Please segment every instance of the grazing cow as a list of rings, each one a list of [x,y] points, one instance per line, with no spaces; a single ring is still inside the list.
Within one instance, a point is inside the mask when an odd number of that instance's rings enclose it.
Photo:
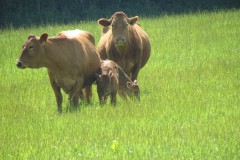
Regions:
[[[108,59],[112,60],[117,63],[132,80],[136,80],[140,69],[146,64],[150,56],[151,47],[149,39],[147,35],[140,26],[137,21],[138,17],[137,16],[130,18],[123,12],[117,12],[109,19],[102,18],[98,20],[98,24],[103,26],[102,36],[101,37],[98,45],[97,50],[100,55],[101,59]]]
[[[117,68],[114,62],[109,60],[105,60],[101,62],[101,69],[100,74],[98,73],[96,74],[97,80],[96,79],[97,86],[97,90],[100,103],[101,104],[105,104],[108,96],[110,95],[111,99],[111,103],[112,105],[116,105],[116,96],[118,89],[118,73]]]
[[[89,32],[77,30],[74,31],[60,32],[59,36],[48,38],[48,33],[43,33],[40,37],[35,37],[34,35],[30,35],[27,40],[24,44],[22,48],[22,53],[17,63],[17,67],[22,69],[27,68],[39,68],[43,67],[47,68],[50,81],[53,90],[55,94],[59,113],[63,112],[62,111],[62,102],[63,98],[60,90],[63,89],[64,93],[69,94],[69,99],[70,105],[77,109],[78,105],[79,97],[82,93],[82,89],[85,88],[90,92],[92,83],[96,80],[95,74],[100,68],[100,64],[101,60],[93,44],[92,40],[93,36]]]
[[[140,102],[140,91],[139,86],[137,82],[137,80],[132,81],[123,70],[120,66],[118,66],[119,82],[119,88],[118,93],[123,99],[127,99],[127,96],[131,98],[137,98]]]

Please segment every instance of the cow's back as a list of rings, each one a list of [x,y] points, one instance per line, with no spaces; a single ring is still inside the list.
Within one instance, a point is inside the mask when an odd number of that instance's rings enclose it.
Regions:
[[[95,39],[93,35],[89,32],[76,29],[77,30],[71,30],[63,31],[58,34],[58,36],[62,36],[65,37],[72,39],[73,38],[79,37],[78,38],[82,39],[86,39],[89,40],[95,47]]]
[[[84,86],[86,86],[91,85],[91,84],[95,79],[95,74],[98,69],[100,69],[100,58],[98,54],[94,45],[95,42],[92,34],[86,31],[76,30],[70,30],[66,31],[63,31],[58,34],[59,39],[64,39],[61,41],[66,41],[61,44],[56,45],[56,48],[61,48],[57,50],[61,53],[57,53],[59,56],[56,55],[56,59],[57,58],[63,57],[62,60],[63,63],[58,65],[61,65],[65,67],[65,69],[71,71],[73,75],[77,76],[81,75],[84,76]]]

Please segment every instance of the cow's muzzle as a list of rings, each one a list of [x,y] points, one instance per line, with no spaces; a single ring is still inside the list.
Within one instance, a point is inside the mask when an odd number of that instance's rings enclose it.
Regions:
[[[115,45],[120,46],[126,45],[126,39],[123,37],[117,37],[115,40]]]
[[[18,68],[23,69],[26,67],[24,66],[22,61],[18,61],[16,65]]]

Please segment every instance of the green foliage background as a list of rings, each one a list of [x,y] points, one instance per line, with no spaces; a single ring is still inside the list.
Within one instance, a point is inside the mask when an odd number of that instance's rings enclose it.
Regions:
[[[101,17],[109,17],[117,11],[124,11],[130,16],[156,16],[167,14],[185,13],[190,12],[206,11],[210,11],[222,9],[238,9],[240,6],[240,1],[238,0],[171,0],[103,0],[68,0],[70,1],[62,0],[0,0],[0,27],[13,26],[28,26],[34,24],[59,23],[79,22],[82,21],[95,20]]]

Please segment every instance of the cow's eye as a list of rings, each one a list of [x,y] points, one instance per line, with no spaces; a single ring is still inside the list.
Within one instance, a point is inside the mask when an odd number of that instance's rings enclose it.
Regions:
[[[111,24],[112,27],[114,27],[114,24]]]
[[[28,50],[34,49],[33,48],[32,44],[31,46],[28,46]]]
[[[128,23],[126,23],[125,25],[127,28],[128,24]]]

